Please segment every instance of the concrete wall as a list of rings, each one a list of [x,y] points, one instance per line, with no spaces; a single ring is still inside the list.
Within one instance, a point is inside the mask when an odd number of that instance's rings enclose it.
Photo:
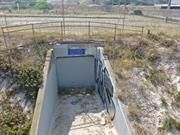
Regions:
[[[57,64],[57,75],[59,88],[74,87],[94,87],[95,85],[95,79],[94,62],[95,61],[94,57],[89,57],[84,56],[80,57],[71,57],[61,58],[57,58],[56,62]]]
[[[43,76],[44,78],[43,85],[39,90],[35,109],[32,123],[31,128],[30,135],[48,135],[49,130],[51,122],[51,119],[53,114],[54,108],[56,104],[56,100],[58,95],[57,83],[56,72],[56,68],[55,63],[53,60],[52,50],[50,50],[47,55],[43,72],[44,73]]]
[[[49,130],[54,109],[54,108],[56,104],[56,100],[58,96],[57,86],[56,71],[55,64],[53,63],[50,70],[49,69],[49,74],[47,75],[47,79],[45,85],[45,91],[42,107],[40,114],[40,118],[39,122],[40,122],[38,125],[37,135],[48,135]]]
[[[99,54],[101,60],[103,61],[105,67],[106,67],[109,74],[110,75],[108,75],[111,82],[110,82],[113,87],[113,92],[114,90],[113,96],[113,100],[115,105],[116,111],[115,117],[113,122],[114,122],[115,127],[117,131],[118,135],[131,135],[133,134],[131,130],[131,127],[127,118],[123,110],[121,102],[118,97],[117,94],[118,96],[118,90],[117,86],[113,72],[113,71],[108,59],[106,57],[105,59],[103,55],[103,51],[101,48]]]

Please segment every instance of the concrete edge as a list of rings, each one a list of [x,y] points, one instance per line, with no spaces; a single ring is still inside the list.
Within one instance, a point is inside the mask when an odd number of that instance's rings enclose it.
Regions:
[[[105,61],[105,65],[107,68],[108,72],[110,76],[110,80],[111,79],[114,90],[114,93],[113,98],[117,100],[119,107],[122,112],[123,117],[125,121],[126,126],[128,130],[129,135],[133,135],[133,134],[130,128],[131,128],[131,126],[128,121],[126,115],[125,116],[124,111],[122,107],[121,101],[118,99],[117,94],[118,94],[117,91],[118,87],[117,89],[117,84],[113,70],[110,63],[108,59],[107,58],[103,61]]]
[[[46,82],[46,77],[49,71],[50,67],[50,62],[52,55],[52,49],[48,51],[46,57],[45,63],[43,71],[43,83],[39,90],[38,95],[36,101],[35,109],[34,110],[33,117],[31,125],[31,127],[29,135],[36,135],[38,125],[40,117],[40,113],[42,108],[42,104],[44,99],[44,90]]]

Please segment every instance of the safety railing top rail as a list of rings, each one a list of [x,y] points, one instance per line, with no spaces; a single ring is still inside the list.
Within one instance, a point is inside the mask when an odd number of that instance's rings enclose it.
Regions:
[[[123,32],[131,32],[136,34],[142,38],[143,36],[144,27],[142,26],[131,25],[114,23],[87,21],[64,21],[66,22],[60,21],[53,21],[51,22],[35,23],[19,25],[9,25],[1,27],[1,31],[0,35],[4,38],[0,38],[2,44],[4,42],[4,46],[2,50],[0,47],[0,51],[8,49],[13,48],[18,45],[23,45],[27,43],[27,42],[30,38],[34,40],[34,43],[38,37],[38,35],[42,35],[43,34],[46,36],[50,35],[56,33],[57,38],[61,40],[59,41],[63,41],[70,40],[72,37],[76,40],[81,40],[81,39],[89,41],[92,40],[102,40],[106,41],[106,37],[107,38],[111,37],[113,40],[117,40],[121,36]],[[26,39],[28,34],[28,40],[21,40],[17,38],[17,36],[18,36],[22,38],[25,37]],[[16,36],[16,38],[13,38],[13,36]],[[104,36],[107,35],[109,36]]]
[[[140,29],[144,28],[144,26],[130,25],[126,24],[114,23],[101,22],[93,21],[65,21],[65,24],[70,23],[75,23],[73,24],[78,23],[85,23],[89,24],[87,23],[96,24],[103,24],[112,25],[125,26],[129,27],[142,28]],[[17,27],[27,26],[32,25],[39,25],[37,24],[41,25],[46,24],[50,24],[57,23],[57,24],[63,21],[51,21],[49,22],[42,22],[32,23],[26,24],[22,24],[18,25],[20,24],[14,25],[2,26],[3,29]]]

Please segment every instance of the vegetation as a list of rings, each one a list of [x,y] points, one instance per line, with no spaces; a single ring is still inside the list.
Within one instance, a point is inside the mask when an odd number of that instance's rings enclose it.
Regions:
[[[133,126],[136,132],[135,131],[135,135],[147,135],[147,133],[145,129],[142,125],[135,123]]]
[[[20,86],[19,88],[25,91],[26,91],[27,95],[28,96],[33,99],[35,99],[39,88],[42,82],[42,75],[41,70],[35,67],[31,67],[28,65],[21,65],[21,66],[16,64],[10,60],[5,59],[7,58],[0,57],[0,70],[6,72],[10,72],[9,76],[13,78]]]
[[[129,115],[130,117],[136,120],[138,120],[140,114],[140,110],[137,104],[135,103],[131,103],[128,105],[128,109]]]
[[[26,135],[30,132],[29,131],[31,124],[31,119],[28,119],[25,113],[23,113],[23,110],[18,104],[9,102],[8,100],[5,100],[1,105],[3,111],[4,112],[0,113],[0,134],[3,135]]]
[[[156,70],[155,68],[151,68],[150,70],[149,68],[149,72],[145,74],[146,79],[149,79],[154,86],[156,86],[160,84],[164,84],[164,83],[166,79],[166,75],[164,71],[162,70]]]
[[[128,100],[129,102],[133,97],[134,96],[133,93],[127,90],[122,89],[118,94],[119,99],[124,102]]]
[[[49,2],[48,4],[47,0],[41,0],[37,1],[37,2],[34,7],[37,9],[42,10],[49,10],[53,8],[53,7]]]
[[[163,126],[163,130],[164,129],[168,131],[170,131],[174,128],[178,129],[179,131],[180,129],[180,122],[177,121],[173,118],[169,116],[169,117],[165,119]]]
[[[142,16],[143,14],[142,10],[135,10],[134,9],[133,14],[136,15]]]
[[[111,61],[114,66],[115,67],[123,69],[123,68],[126,69],[132,69],[132,68],[143,64],[145,65],[147,64],[147,60],[144,58],[138,56],[136,52],[137,48],[128,48],[128,46],[127,45],[123,45],[113,44],[114,45],[107,46],[105,49],[105,53],[106,53],[108,57]]]
[[[43,38],[37,38],[37,44],[31,43],[33,42],[26,43],[26,47],[20,49],[16,48],[17,49],[12,49],[7,58],[7,55],[3,56],[0,56],[0,71],[4,73],[7,76],[2,76],[2,79],[7,78],[11,78],[12,81],[18,85],[14,87],[6,89],[5,92],[6,96],[8,97],[20,92],[24,92],[26,96],[26,99],[35,100],[37,95],[38,90],[41,85],[42,81],[42,70],[47,51],[50,47],[47,43]],[[31,124],[31,119],[26,115],[29,113],[24,113],[22,108],[18,103],[12,102],[9,101],[9,97],[7,99],[0,101],[0,135],[27,135],[29,131]],[[30,61],[29,62],[29,57],[31,57]]]
[[[163,97],[161,97],[161,101],[163,106],[167,106],[167,103],[165,98]]]
[[[177,92],[175,96],[175,100],[178,102],[180,102],[180,92]]]
[[[151,33],[148,33],[147,36],[148,39],[157,41],[158,39],[159,41],[159,36],[155,34]]]

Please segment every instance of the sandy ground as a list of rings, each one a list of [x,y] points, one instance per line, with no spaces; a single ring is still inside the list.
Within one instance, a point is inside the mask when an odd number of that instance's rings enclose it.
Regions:
[[[77,94],[73,95],[64,95],[59,97],[54,114],[53,123],[52,121],[53,126],[52,135],[117,135],[117,134],[114,127],[112,123],[109,123],[104,125],[100,124],[101,120],[102,120],[102,116],[101,116],[104,109],[103,105],[98,95],[99,94],[86,94],[84,95],[80,94]]]

